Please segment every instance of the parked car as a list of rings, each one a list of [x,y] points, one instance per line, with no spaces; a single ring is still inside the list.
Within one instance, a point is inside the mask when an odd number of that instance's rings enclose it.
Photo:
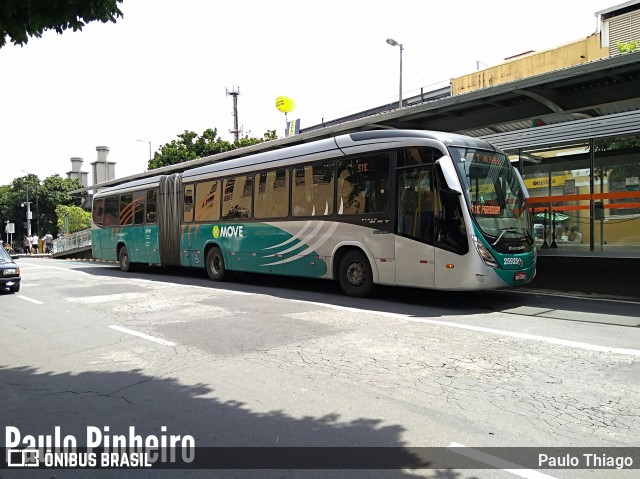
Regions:
[[[0,248],[0,290],[9,289],[10,291],[15,293],[19,291],[21,278],[19,266],[13,261],[19,257],[17,256],[11,256],[4,248]]]

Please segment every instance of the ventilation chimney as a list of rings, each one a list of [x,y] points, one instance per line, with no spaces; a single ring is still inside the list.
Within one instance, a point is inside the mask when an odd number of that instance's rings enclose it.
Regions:
[[[77,157],[73,157],[70,159],[72,166],[71,171],[67,172],[67,178],[79,180],[84,187],[88,187],[88,173],[81,171],[84,159]]]
[[[109,148],[105,146],[96,146],[97,156],[97,161],[92,163],[92,173],[93,185],[99,184],[108,181],[115,179],[115,162],[110,162],[106,160],[109,152]]]

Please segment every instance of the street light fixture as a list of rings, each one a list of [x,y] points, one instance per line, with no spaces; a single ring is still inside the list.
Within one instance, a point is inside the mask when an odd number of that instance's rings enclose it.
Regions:
[[[388,38],[386,41],[389,45],[394,46],[399,46],[400,48],[400,66],[399,87],[399,107],[401,110],[402,106],[402,59],[403,45],[391,38]]]
[[[151,141],[149,140],[135,140],[139,142],[148,143],[149,145],[149,160],[152,160],[152,148]]]

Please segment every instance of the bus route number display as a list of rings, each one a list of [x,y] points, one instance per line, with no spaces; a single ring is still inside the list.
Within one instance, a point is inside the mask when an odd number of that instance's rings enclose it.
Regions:
[[[500,216],[501,212],[501,207],[498,205],[485,204],[473,202],[472,205],[472,210],[475,215],[492,216]]]

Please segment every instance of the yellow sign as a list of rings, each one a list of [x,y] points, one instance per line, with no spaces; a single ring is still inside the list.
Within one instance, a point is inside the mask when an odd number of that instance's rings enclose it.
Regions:
[[[544,188],[549,188],[549,177],[540,177],[538,178],[534,178],[524,179],[525,186],[529,189]],[[566,176],[551,176],[551,186],[554,187],[559,186],[563,186],[565,182]]]
[[[294,109],[295,105],[294,101],[290,97],[280,96],[276,98],[275,105],[278,110],[284,113],[290,112]]]

